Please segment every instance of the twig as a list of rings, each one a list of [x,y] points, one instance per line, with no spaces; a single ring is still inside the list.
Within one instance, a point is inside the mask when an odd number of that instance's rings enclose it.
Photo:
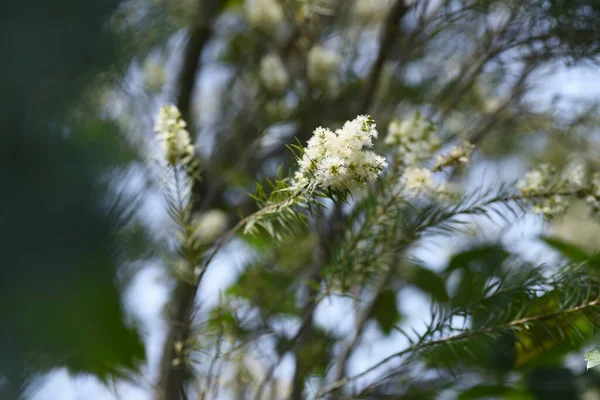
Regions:
[[[322,300],[326,298],[328,294],[323,294],[313,301],[310,308],[306,310],[305,315],[301,324],[293,338],[288,343],[281,353],[276,362],[272,364],[259,385],[256,393],[254,397],[255,400],[260,400],[267,384],[271,379],[277,367],[282,361],[284,356],[288,351],[292,350],[312,322],[313,313]]]
[[[359,112],[367,113],[372,103],[379,81],[384,64],[396,40],[397,35],[399,31],[399,24],[404,15],[408,12],[409,8],[406,4],[404,0],[397,0],[391,8],[385,21],[381,36],[381,42],[377,57],[369,74],[368,78],[362,97],[359,108]]]
[[[377,299],[387,283],[391,274],[392,268],[388,268],[379,278],[374,288],[373,295],[368,304],[362,310],[357,319],[355,331],[356,331],[352,339],[346,343],[341,354],[336,362],[337,366],[336,374],[333,381],[339,381],[345,374],[346,364],[351,355],[358,344],[366,326],[366,324],[374,309]]]
[[[313,330],[313,323],[314,313],[318,304],[315,300],[316,292],[315,286],[320,285],[323,279],[322,269],[332,261],[332,245],[336,238],[342,234],[344,228],[342,207],[339,202],[335,204],[332,214],[323,225],[319,227],[319,246],[318,250],[315,254],[315,260],[312,272],[307,286],[309,293],[308,295],[307,310],[304,318],[307,323],[306,328],[298,332],[297,344],[292,347],[296,349],[295,366],[295,371],[292,383],[292,393],[290,397],[293,400],[299,400],[303,399],[304,387],[305,380],[311,366],[307,365],[306,361],[301,355],[303,345],[310,340]]]
[[[510,96],[490,115],[488,116],[486,121],[475,131],[468,136],[470,142],[475,145],[479,144],[484,137],[498,121],[498,115],[508,107],[516,98],[522,94],[527,79],[535,69],[536,64],[532,61],[525,66],[519,78],[512,87]]]

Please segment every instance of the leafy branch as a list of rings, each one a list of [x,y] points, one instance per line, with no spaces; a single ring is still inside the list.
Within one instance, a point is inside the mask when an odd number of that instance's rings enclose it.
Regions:
[[[454,342],[462,341],[495,332],[517,328],[527,328],[528,324],[554,319],[563,316],[580,312],[600,305],[600,298],[563,310],[561,310],[551,313],[526,317],[490,327],[469,331],[449,337],[424,342],[416,343],[401,351],[387,357],[358,374],[341,379],[326,387],[320,390],[314,398],[318,398],[322,397],[333,391],[359,379],[388,363],[392,360],[424,349]]]

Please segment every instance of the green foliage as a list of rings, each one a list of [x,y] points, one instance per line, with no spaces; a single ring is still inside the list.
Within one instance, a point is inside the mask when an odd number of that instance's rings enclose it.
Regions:
[[[257,265],[246,269],[239,277],[237,283],[227,290],[230,295],[244,299],[251,305],[257,307],[264,319],[279,314],[298,315],[298,310],[295,304],[295,300],[290,290],[296,280],[296,276],[288,272],[264,265]]]
[[[546,237],[541,239],[549,246],[571,261],[576,262],[582,262],[586,261],[590,259],[590,255],[583,249],[579,247],[572,243],[568,243],[556,238]]]
[[[13,39],[0,43],[2,54],[10,54],[11,61],[0,66],[1,75],[9,78],[3,84],[0,149],[0,176],[4,183],[0,215],[3,230],[2,241],[6,248],[0,272],[0,299],[5,306],[0,311],[1,330],[0,335],[0,398],[17,398],[29,378],[38,373],[65,366],[73,373],[93,373],[105,380],[130,374],[145,357],[144,349],[135,327],[125,321],[116,280],[117,269],[127,257],[119,239],[127,235],[124,229],[135,213],[138,203],[127,195],[121,194],[114,196],[108,185],[104,185],[108,172],[135,159],[136,153],[123,142],[115,125],[100,116],[99,111],[89,106],[89,95],[111,82],[110,76],[98,77],[99,72],[121,70],[114,41],[105,29],[105,21],[117,6],[117,1],[103,1],[86,4],[76,1],[63,2],[60,7],[41,1],[28,2],[6,1],[0,5],[0,22]]]
[[[471,400],[478,399],[499,398],[497,397],[515,400],[533,400],[534,398],[526,391],[508,387],[504,385],[497,385],[479,384],[461,392],[458,396],[456,400]]]
[[[600,365],[600,351],[597,347],[585,353],[586,367],[588,369],[592,368],[598,365]]]
[[[378,295],[374,303],[372,314],[372,318],[376,321],[380,329],[386,334],[390,334],[392,331],[395,324],[399,322],[401,318],[401,315],[397,307],[396,292],[393,290],[383,290]]]
[[[541,368],[536,370],[526,377],[526,382],[527,386],[533,395],[535,399],[562,400],[575,400],[580,399],[580,392],[574,375],[569,369],[562,367],[557,368]]]
[[[445,278],[429,269],[418,265],[409,265],[407,266],[403,267],[399,273],[401,279],[411,285],[413,285],[421,290],[425,293],[430,295],[433,300],[442,303],[448,300],[449,298],[446,288]]]

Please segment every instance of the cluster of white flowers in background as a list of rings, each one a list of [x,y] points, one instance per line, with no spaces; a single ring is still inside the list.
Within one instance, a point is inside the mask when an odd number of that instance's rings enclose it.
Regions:
[[[385,141],[386,144],[397,147],[398,152],[401,157],[399,160],[405,167],[417,165],[431,158],[441,145],[441,142],[435,133],[435,126],[432,122],[422,119],[419,113],[416,113],[414,117],[410,120],[403,120],[395,119],[389,124],[388,131]]]
[[[342,128],[335,131],[321,127],[315,129],[312,137],[308,142],[303,155],[299,163],[300,168],[294,176],[293,188],[303,188],[309,185],[314,184],[324,189],[333,189],[346,190],[375,181],[379,175],[387,165],[386,159],[369,150],[373,145],[373,139],[378,136],[375,123],[369,116],[361,115],[351,121],[347,121]]]
[[[600,211],[600,173],[596,172],[592,176],[589,183],[589,191],[585,197],[585,201],[590,208],[596,213]]]
[[[263,57],[260,64],[260,78],[264,86],[270,91],[275,94],[281,94],[285,89],[289,80],[289,75],[281,59],[276,54],[270,54]]]
[[[465,141],[459,145],[453,146],[447,154],[439,155],[437,156],[433,171],[439,171],[446,167],[451,166],[462,163],[467,163],[469,159],[474,148],[473,144],[467,141]]]
[[[308,52],[307,63],[307,77],[312,84],[327,84],[329,90],[334,89],[337,85],[336,75],[341,59],[340,54],[335,51],[325,49],[318,45],[311,48],[312,49]]]
[[[195,149],[191,142],[190,135],[186,128],[186,122],[182,119],[182,115],[177,107],[173,105],[163,105],[160,109],[154,125],[154,130],[161,144],[167,161],[169,165],[174,166],[180,163],[185,166],[189,166],[194,161],[195,153]]]
[[[541,214],[548,219],[564,214],[569,206],[572,199],[581,198],[596,212],[600,209],[600,174],[596,173],[589,177],[583,164],[579,162],[575,162],[568,165],[560,172],[554,167],[548,164],[541,164],[527,173],[517,184],[518,189],[523,197],[531,201],[534,213]]]
[[[276,0],[245,0],[245,11],[248,22],[254,28],[268,31],[274,29],[284,21],[284,13],[280,3]]]
[[[420,193],[424,193],[428,194],[436,192],[436,183],[433,177],[432,171],[426,168],[418,167],[408,167],[404,172],[401,179],[404,189],[408,194],[415,195]]]
[[[191,237],[193,241],[193,245],[197,247],[201,245],[206,245],[211,243],[223,234],[227,226],[227,214],[221,210],[213,209],[195,216],[192,221],[192,225],[194,229]]]
[[[385,143],[396,148],[397,152],[396,162],[404,169],[400,181],[406,194],[410,196],[422,195],[450,201],[457,197],[458,191],[454,186],[446,182],[437,183],[433,175],[447,167],[468,162],[475,145],[466,141],[453,147],[445,154],[438,155],[432,168],[427,168],[423,165],[430,162],[440,148],[442,143],[436,132],[435,124],[422,118],[418,111],[413,118],[405,120],[394,119],[389,126]]]
[[[401,178],[401,183],[405,194],[411,197],[422,195],[429,197],[434,198],[438,201],[449,202],[456,200],[460,193],[459,186],[446,182],[442,182],[438,183],[434,178],[434,171],[423,167],[407,167]]]

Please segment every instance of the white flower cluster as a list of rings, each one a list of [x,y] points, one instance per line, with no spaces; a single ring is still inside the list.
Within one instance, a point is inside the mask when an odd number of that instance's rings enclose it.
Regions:
[[[165,154],[166,159],[169,165],[173,166],[179,163],[186,166],[193,162],[195,154],[195,149],[191,142],[190,135],[186,128],[186,122],[182,119],[182,115],[177,107],[173,105],[163,105],[160,109],[154,125],[154,130],[160,142]]]
[[[440,171],[446,167],[460,163],[466,163],[473,150],[474,146],[468,142],[452,147],[448,153],[438,156],[432,169],[422,166],[430,161],[441,146],[441,141],[435,133],[435,124],[422,118],[418,111],[412,119],[402,121],[395,119],[390,123],[385,143],[397,148],[398,157],[397,161],[404,170],[400,180],[404,191],[410,196],[424,195],[435,198],[438,200],[451,201],[459,194],[457,188],[447,182],[437,183],[434,178],[434,173]]]
[[[385,159],[371,151],[364,150],[373,147],[373,139],[378,136],[375,123],[369,116],[361,115],[351,121],[347,121],[342,128],[335,131],[321,127],[315,129],[313,136],[309,141],[299,164],[300,168],[294,176],[293,188],[304,188],[311,184],[315,184],[323,189],[331,189],[346,190],[375,181],[387,164]]]
[[[414,195],[421,193],[433,193],[436,189],[436,184],[434,180],[432,171],[426,168],[414,167],[409,167],[404,172],[401,181],[404,186],[404,190],[408,193]]]
[[[391,122],[388,128],[388,134],[385,140],[385,144],[396,146],[402,158],[400,160],[405,167],[416,165],[430,159],[439,148],[441,144],[440,140],[435,134],[435,125],[431,122],[425,120],[417,113],[412,120],[401,120],[396,119]]]
[[[467,163],[472,152],[474,148],[474,145],[467,141],[465,141],[459,145],[453,146],[447,154],[437,156],[433,171],[439,171],[446,167],[451,166],[462,163]]]
[[[289,75],[281,59],[276,54],[270,54],[263,57],[260,64],[260,77],[263,84],[268,90],[275,94],[281,94],[285,89],[289,80]]]
[[[315,46],[308,52],[307,65],[307,77],[312,84],[320,85],[327,84],[329,89],[333,89],[337,86],[336,77],[336,73],[341,60],[339,53],[331,50],[327,50],[320,46]]]
[[[278,0],[245,0],[245,11],[248,22],[254,29],[273,30],[284,21],[284,12]]]
[[[419,195],[423,195],[437,199],[439,201],[444,201],[449,202],[459,197],[460,191],[458,187],[447,182],[437,183],[436,182],[433,175],[433,171],[427,168],[419,167],[407,167],[401,178],[404,192],[409,196],[415,197]]]
[[[588,180],[584,165],[580,163],[571,163],[560,173],[555,168],[548,164],[542,164],[530,171],[517,183],[517,187],[523,197],[529,199],[533,205],[533,213],[542,214],[547,220],[565,213],[572,199],[583,197],[588,205],[594,210],[598,210],[600,203],[600,175],[596,173]]]
[[[585,197],[585,201],[592,210],[593,212],[598,213],[600,210],[600,173],[595,172],[590,180],[589,187],[589,191]]]

